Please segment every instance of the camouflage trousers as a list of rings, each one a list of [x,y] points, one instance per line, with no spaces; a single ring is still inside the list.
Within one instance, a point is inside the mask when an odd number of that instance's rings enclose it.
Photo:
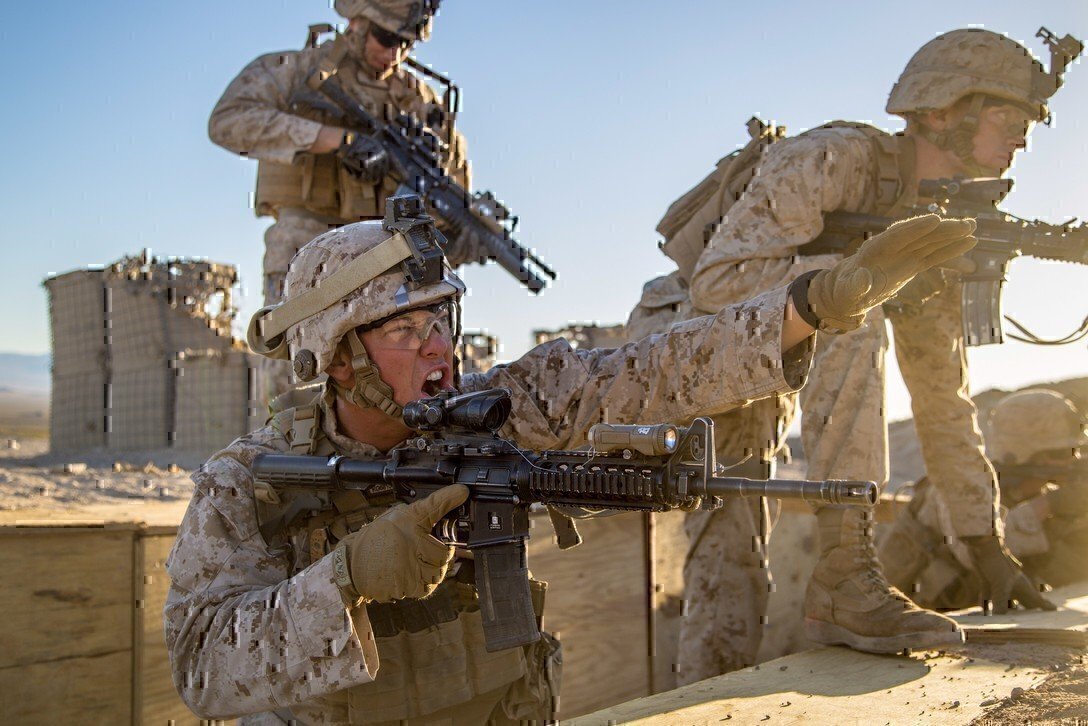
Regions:
[[[929,478],[954,516],[955,534],[960,537],[993,534],[998,526],[999,497],[995,472],[985,455],[983,439],[978,423],[977,409],[969,395],[966,351],[961,318],[961,284],[952,284],[920,306],[914,306],[889,314],[894,335],[896,357],[905,383],[911,395],[914,421]]]
[[[951,511],[959,536],[992,533],[996,515],[996,478],[984,455],[975,406],[968,396],[966,361],[960,314],[960,287],[954,284],[916,309],[891,314],[899,364],[912,399],[916,426],[929,472]],[[812,373],[798,396],[802,413],[802,438],[809,479],[837,478],[874,480],[882,487],[888,481],[888,450],[885,411],[885,359],[887,340],[884,312],[874,309],[861,329],[841,336],[818,335]],[[770,583],[770,575],[752,552],[752,542],[762,524],[741,502],[731,502],[721,511],[706,516],[711,520],[701,537],[692,539],[685,574],[685,600],[689,611],[683,622],[678,656],[680,684],[694,682],[754,663],[762,634],[758,626],[765,614],[767,598],[758,583]],[[731,426],[743,432],[749,442],[770,441],[788,413],[782,398],[777,405],[754,406],[735,413],[745,420],[722,419],[715,429],[722,440]],[[718,454],[724,460],[753,447],[753,443],[729,442],[731,449]]]
[[[776,517],[778,501],[771,500],[726,499],[724,506],[715,512],[697,511],[686,514],[684,523],[689,542],[684,571],[684,607],[677,653],[677,687],[755,664],[760,647],[772,580],[767,560],[767,548],[772,520]],[[783,435],[793,421],[793,398],[788,396],[763,399],[741,409],[714,417],[718,460],[729,468],[728,475],[767,478],[772,472],[772,462]]]
[[[303,209],[286,208],[278,210],[276,221],[265,232],[264,277],[264,305],[270,305],[282,301],[285,280],[290,261],[296,252],[307,243],[335,226],[325,219],[314,215]],[[264,405],[292,387],[292,371],[290,362],[261,357],[258,371],[258,386]]]

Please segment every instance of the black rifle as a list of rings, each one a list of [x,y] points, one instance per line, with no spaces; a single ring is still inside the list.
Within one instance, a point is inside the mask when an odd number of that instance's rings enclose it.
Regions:
[[[404,422],[423,433],[383,459],[366,460],[284,455],[257,455],[251,468],[257,480],[275,489],[360,490],[369,498],[393,496],[404,503],[420,500],[442,487],[459,483],[470,489],[468,501],[437,524],[434,535],[445,542],[466,547],[473,555],[487,650],[492,651],[528,644],[540,638],[530,594],[526,553],[530,505],[537,503],[562,507],[660,512],[699,506],[710,510],[722,506],[722,497],[763,496],[804,499],[826,503],[872,506],[877,502],[877,487],[873,482],[758,480],[717,476],[713,421],[700,417],[685,429],[666,424],[647,426],[595,425],[588,434],[593,451],[524,451],[495,434],[510,413],[510,396],[505,388],[458,395],[446,394],[406,405]]]
[[[380,122],[343,89],[335,75],[322,80],[320,71],[316,71],[307,84],[323,96],[352,130],[371,136],[379,142],[392,161],[390,174],[399,183],[398,195],[413,193],[423,197],[447,236],[453,239],[467,229],[484,247],[487,255],[536,294],[546,286],[545,278],[556,279],[556,273],[529,250],[520,245],[512,236],[517,219],[489,192],[472,194],[457,183],[442,169],[441,154],[449,145],[418,120],[407,114],[398,114],[389,124]],[[327,105],[321,100],[315,105]]]
[[[975,346],[1003,342],[1001,298],[1002,286],[1006,280],[1008,262],[1020,255],[1088,265],[1088,227],[1083,223],[1073,226],[1072,221],[1057,225],[1035,220],[1023,220],[1002,211],[996,206],[1012,188],[1011,179],[956,179],[923,180],[919,186],[919,197],[936,200],[931,204],[908,210],[903,217],[935,212],[954,217],[968,217],[976,219],[978,244],[968,255],[976,264],[975,272],[963,275],[963,319],[966,344]],[[840,211],[825,215],[824,232],[811,243],[801,248],[802,254],[819,254],[827,252],[850,253],[864,239],[881,232],[897,220],[879,216]]]

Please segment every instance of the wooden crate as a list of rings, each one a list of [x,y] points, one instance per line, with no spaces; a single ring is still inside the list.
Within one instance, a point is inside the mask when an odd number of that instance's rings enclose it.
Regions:
[[[97,526],[0,526],[0,563],[7,585],[0,590],[0,699],[0,722],[26,724],[90,723],[178,724],[198,722],[173,691],[163,634],[162,613],[167,587],[163,563],[177,531],[172,527],[149,528],[135,523]]]
[[[129,722],[137,724],[198,723],[174,691],[163,635],[162,610],[169,586],[164,563],[176,536],[176,527],[118,524],[101,526],[0,526],[0,565],[16,585],[0,589],[0,603],[6,616],[0,624],[0,723]],[[649,605],[654,588],[649,579],[646,515],[629,513],[578,522],[584,544],[561,552],[554,543],[549,517],[534,513],[528,561],[535,576],[549,583],[544,627],[560,636],[565,650],[560,714],[566,718],[671,688],[680,583],[677,573],[686,547],[675,542],[682,534],[682,514],[655,515],[653,531],[660,552],[656,569],[662,582],[654,597],[658,610],[651,624]],[[657,644],[651,647],[650,634],[655,630]]]

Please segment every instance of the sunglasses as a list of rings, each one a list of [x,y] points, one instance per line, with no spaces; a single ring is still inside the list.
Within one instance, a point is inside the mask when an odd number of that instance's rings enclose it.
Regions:
[[[370,32],[371,36],[382,46],[387,49],[398,48],[406,48],[411,46],[413,41],[405,38],[395,33],[375,25],[371,27]]]

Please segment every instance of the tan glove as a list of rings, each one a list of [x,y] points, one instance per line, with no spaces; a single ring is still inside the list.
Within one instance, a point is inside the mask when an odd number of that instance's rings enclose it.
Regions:
[[[364,599],[381,602],[406,598],[423,598],[432,593],[443,579],[454,554],[454,548],[441,542],[431,534],[432,527],[446,514],[467,500],[469,489],[463,485],[449,485],[424,498],[409,505],[394,506],[379,517],[343,539],[351,581],[356,592]]]
[[[942,220],[938,215],[930,214],[898,222],[865,242],[854,255],[845,258],[830,269],[821,271],[812,278],[807,295],[811,311],[820,321],[820,330],[831,332],[846,332],[857,329],[864,321],[865,313],[890,298],[917,274],[961,255],[978,242],[971,236],[975,228],[974,220]]]
[[[984,600],[992,603],[993,613],[1004,614],[1017,602],[1024,608],[1032,609],[1055,610],[1056,605],[1042,596],[1021,568],[1021,563],[1010,553],[1001,540],[995,536],[961,537],[962,542],[966,544],[976,572],[982,580],[982,595]]]

